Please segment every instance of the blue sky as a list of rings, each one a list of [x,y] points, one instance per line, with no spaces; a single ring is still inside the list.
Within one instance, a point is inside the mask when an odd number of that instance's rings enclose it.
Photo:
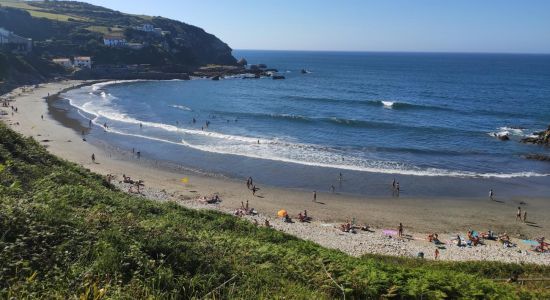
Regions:
[[[471,52],[540,53],[550,53],[550,0],[522,1],[500,0],[458,0],[454,1],[436,0],[346,0],[340,1],[318,0],[220,0],[166,0],[146,1],[124,0],[90,0],[86,2],[130,13],[164,16],[198,26],[217,36],[235,49],[308,50],[383,51]]]

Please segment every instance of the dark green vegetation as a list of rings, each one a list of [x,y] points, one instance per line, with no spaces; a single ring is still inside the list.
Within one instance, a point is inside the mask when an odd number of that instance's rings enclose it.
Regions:
[[[330,250],[267,228],[259,228],[238,218],[214,212],[192,211],[171,203],[159,203],[130,196],[114,189],[98,175],[48,154],[44,148],[31,139],[24,138],[0,124],[0,298],[60,298],[81,297],[85,299],[116,298],[133,299],[154,298],[199,298],[208,294],[208,298],[328,299],[342,297],[360,299],[372,298],[423,299],[463,298],[468,299],[541,299],[550,297],[542,286],[521,287],[516,285],[495,282],[490,278],[507,278],[512,272],[524,277],[548,277],[550,270],[546,267],[486,263],[431,263],[409,259],[374,256],[354,258],[334,250]]]
[[[197,27],[177,21],[159,17],[136,16],[85,3],[73,1],[37,1],[27,2],[11,0],[0,0],[0,26],[20,35],[34,40],[34,55],[45,57],[84,55],[91,56],[96,64],[151,64],[157,66],[169,65],[173,68],[178,67],[186,70],[191,67],[207,64],[235,64],[236,61],[231,54],[231,48],[214,36]],[[105,34],[125,36],[128,42],[145,43],[145,48],[138,50],[126,48],[110,48],[103,45],[103,38]],[[148,23],[169,33],[162,35],[135,30],[134,27]]]
[[[49,78],[53,74],[58,74],[63,73],[63,68],[46,60],[30,55],[23,55],[7,52],[0,52],[0,82],[4,80],[4,84],[0,84],[0,95],[8,92],[16,87],[20,84],[33,84],[41,82]]]

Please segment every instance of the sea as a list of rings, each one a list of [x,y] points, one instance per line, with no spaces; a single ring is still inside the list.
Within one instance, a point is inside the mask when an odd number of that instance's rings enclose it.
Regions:
[[[218,81],[202,78],[166,81],[110,81],[67,91],[56,106],[71,109],[70,117],[77,119],[86,127],[91,119],[94,129],[87,133],[90,137],[129,151],[140,151],[142,158],[206,173],[238,179],[252,176],[264,184],[308,190],[327,190],[335,184],[342,193],[391,197],[387,187],[394,178],[402,181],[404,196],[485,196],[491,187],[511,196],[546,196],[550,188],[550,163],[525,159],[528,154],[550,154],[549,147],[520,143],[521,139],[550,126],[550,55],[427,53],[322,52],[237,50],[233,56],[246,58],[249,64],[265,64],[285,77],[284,81],[269,78],[249,79],[238,76],[222,78]],[[500,135],[509,135],[510,141],[499,140]]]

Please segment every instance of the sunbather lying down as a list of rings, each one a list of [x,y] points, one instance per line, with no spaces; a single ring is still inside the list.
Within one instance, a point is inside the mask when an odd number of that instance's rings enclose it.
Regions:
[[[199,201],[209,204],[214,204],[222,201],[218,195],[212,195],[210,196],[205,196],[199,197]]]

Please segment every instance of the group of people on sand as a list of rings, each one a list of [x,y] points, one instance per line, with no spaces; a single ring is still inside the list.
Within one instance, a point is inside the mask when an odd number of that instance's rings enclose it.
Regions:
[[[140,194],[141,192],[141,187],[144,186],[144,181],[142,180],[132,180],[131,177],[127,176],[124,173],[123,176],[123,180],[121,183],[133,184],[129,188],[128,193],[136,193]],[[136,191],[134,191],[134,186],[136,189]]]
[[[516,221],[519,221],[517,220],[524,222],[524,223],[527,222],[527,212],[525,211],[523,211],[523,218],[522,215],[522,211],[521,207],[518,206],[516,216]]]
[[[396,181],[395,177],[394,179],[393,177],[392,185],[393,195],[399,197],[400,193],[400,185],[399,181]]]
[[[253,179],[252,177],[248,177],[246,184],[248,189],[252,191],[252,195],[255,196],[255,193],[261,188],[256,187],[256,186],[253,181]]]
[[[239,209],[235,210],[235,215],[241,217],[245,215],[256,215],[257,213],[255,209],[250,207],[249,206],[249,202],[247,199],[246,204],[242,201],[241,202],[241,206]]]

